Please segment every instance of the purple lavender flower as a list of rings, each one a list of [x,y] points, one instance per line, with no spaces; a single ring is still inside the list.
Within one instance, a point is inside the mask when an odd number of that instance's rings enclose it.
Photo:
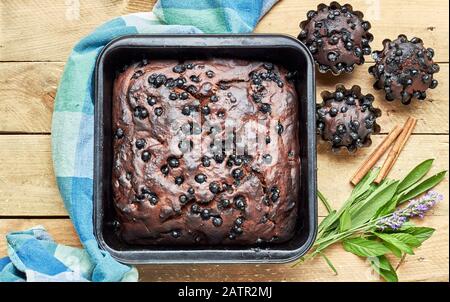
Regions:
[[[390,215],[379,220],[376,224],[377,229],[384,231],[385,229],[389,229],[396,230],[402,227],[402,225],[412,217],[418,217],[423,218],[426,212],[430,210],[435,204],[443,199],[443,195],[437,193],[437,192],[430,190],[424,195],[420,198],[411,200],[405,208],[399,209],[394,212]]]

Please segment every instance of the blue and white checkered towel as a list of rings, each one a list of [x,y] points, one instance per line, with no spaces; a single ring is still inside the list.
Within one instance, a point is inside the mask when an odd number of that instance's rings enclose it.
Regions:
[[[99,249],[93,233],[92,208],[93,182],[93,101],[93,74],[97,55],[108,42],[122,35],[144,33],[242,33],[251,32],[261,18],[278,0],[159,0],[151,13],[140,13],[123,16],[107,22],[79,42],[74,48],[66,64],[56,97],[53,116],[52,133],[52,146],[54,166],[60,193],[85,250],[65,246],[55,243],[42,226],[29,230],[7,234],[8,256],[0,260],[0,281],[135,281],[139,278],[136,269],[119,263],[107,253]]]

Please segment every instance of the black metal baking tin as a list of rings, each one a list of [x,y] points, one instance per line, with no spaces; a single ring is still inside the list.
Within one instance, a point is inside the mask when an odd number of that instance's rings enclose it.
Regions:
[[[285,35],[135,35],[118,38],[107,45],[97,59],[95,75],[95,128],[94,151],[94,232],[100,246],[119,261],[131,264],[162,263],[282,263],[292,261],[304,255],[314,242],[317,225],[316,172],[315,86],[314,63],[312,56],[303,44],[296,39]],[[299,75],[296,87],[299,97],[299,129],[301,165],[300,192],[296,233],[290,241],[261,248],[237,246],[131,246],[121,241],[110,226],[115,216],[112,199],[111,175],[112,171],[112,114],[111,110],[113,82],[117,71],[126,64],[144,58],[153,59],[190,59],[214,57],[267,61],[283,65],[290,70],[297,70]]]

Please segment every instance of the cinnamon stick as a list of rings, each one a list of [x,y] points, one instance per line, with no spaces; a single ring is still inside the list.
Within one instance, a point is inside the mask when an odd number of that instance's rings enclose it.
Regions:
[[[377,162],[387,150],[399,135],[402,131],[402,128],[396,125],[384,139],[366,159],[360,166],[350,180],[351,184],[355,185],[358,184],[361,180],[370,170]]]
[[[388,174],[406,143],[406,142],[411,134],[414,126],[415,126],[416,118],[409,117],[406,121],[402,131],[398,137],[392,148],[389,153],[377,177],[374,181],[374,183],[379,184]]]
[[[412,123],[405,138],[405,140],[404,138],[400,147],[400,150],[404,150],[403,149],[412,133],[412,132],[416,125],[418,119],[412,118]],[[390,167],[389,168],[387,173],[391,172],[390,171],[393,167],[395,163],[400,155],[400,151],[399,153],[397,153],[395,158]]]

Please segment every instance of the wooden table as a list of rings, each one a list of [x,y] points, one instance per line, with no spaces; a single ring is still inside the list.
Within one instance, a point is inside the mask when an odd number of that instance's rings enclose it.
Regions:
[[[45,226],[58,242],[75,246],[80,245],[58,192],[52,168],[50,143],[52,110],[57,85],[67,58],[74,43],[104,21],[123,14],[142,11],[150,11],[154,1],[146,0],[0,0],[0,235],[0,255],[6,254],[4,235],[8,232],[40,224]],[[363,91],[376,95],[376,105],[384,110],[380,121],[383,133],[374,137],[372,147],[352,155],[331,153],[325,145],[318,148],[318,177],[320,190],[331,199],[334,207],[338,207],[351,189],[348,179],[358,165],[394,124],[401,123],[411,114],[419,119],[412,137],[390,175],[400,177],[416,164],[427,158],[436,157],[433,171],[448,169],[449,142],[448,95],[449,83],[448,2],[443,0],[420,1],[410,0],[404,6],[393,0],[361,0],[351,2],[355,8],[363,11],[371,23],[374,36],[373,49],[380,49],[383,38],[394,38],[401,33],[422,38],[428,47],[434,47],[441,70],[436,77],[440,83],[437,89],[429,92],[429,97],[422,103],[415,102],[409,106],[385,102],[382,94],[372,89],[373,80],[366,71],[373,61],[368,56],[366,65],[357,67],[354,73],[340,77],[318,76],[317,95],[325,89],[332,89],[337,82],[362,85]],[[139,266],[141,279],[147,281],[216,281],[252,281],[256,280],[291,281],[359,281],[376,280],[365,261],[344,251],[339,244],[326,251],[328,256],[334,263],[340,274],[334,275],[322,259],[316,259],[295,268],[286,265],[163,265]],[[448,178],[436,188],[446,197],[422,223],[438,230],[413,256],[407,256],[398,268],[399,279],[405,281],[449,281],[449,231]],[[295,0],[282,0],[258,25],[256,32],[298,34],[298,25],[309,9],[314,9],[319,1]],[[320,217],[324,216],[325,210],[320,206]]]

